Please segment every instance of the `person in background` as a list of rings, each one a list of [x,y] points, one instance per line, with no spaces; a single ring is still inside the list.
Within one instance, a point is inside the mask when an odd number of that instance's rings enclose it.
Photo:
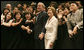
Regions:
[[[11,26],[13,20],[11,20],[12,17],[11,12],[8,12],[3,23],[0,25],[3,25],[9,27]]]
[[[58,6],[56,9],[56,14],[58,14],[60,9],[62,10],[64,6],[63,5],[62,3],[59,5]]]
[[[49,6],[50,7],[58,8],[55,6],[57,6],[57,2],[51,1],[51,2]]]
[[[8,8],[12,14],[12,8],[11,4],[6,4],[6,8]]]
[[[31,22],[32,17],[31,13],[27,13],[29,12],[25,13],[25,18],[21,27],[22,28],[22,32],[24,36],[23,39],[24,37],[25,48],[28,49],[34,48],[33,45],[34,41],[33,43],[33,31],[32,31],[34,26],[33,22]]]
[[[22,9],[22,14],[26,12],[27,5],[25,4],[23,4]]]
[[[12,41],[11,42],[12,38],[11,35],[12,37],[11,33],[12,35],[11,30],[11,25],[13,21],[12,17],[11,12],[8,12],[4,19],[4,22],[1,23],[2,28],[1,26],[2,29],[1,33],[2,37],[1,35],[2,39],[1,37],[1,43],[2,47],[1,48],[5,49],[3,48],[8,49],[10,48],[10,45]]]
[[[22,11],[22,5],[19,3],[17,6],[20,11]]]
[[[73,44],[73,48],[78,49],[82,49],[83,47],[83,9],[80,11],[78,8],[78,7],[76,3],[71,3],[70,8],[71,13],[67,16],[68,21],[67,22],[68,31],[70,39],[71,39]]]
[[[63,45],[67,44],[65,42],[67,39],[68,35],[67,31],[66,22],[65,20],[68,20],[64,17],[64,13],[63,9],[59,9],[57,16],[58,22],[58,32],[57,36],[58,38],[56,42],[55,47],[56,49],[60,49],[61,48],[62,49],[68,47]]]
[[[12,15],[14,19],[16,17],[14,16],[16,12],[20,12],[19,11],[18,7],[14,7]]]
[[[33,14],[33,7],[31,6],[30,5],[26,11],[32,14]]]
[[[66,1],[68,2],[65,2],[64,6],[65,5],[64,7],[70,7],[70,1]]]
[[[1,15],[1,25],[3,23],[8,12],[10,12],[10,10],[6,8],[4,8],[3,13]]]
[[[79,1],[75,1],[78,7],[78,9],[79,9],[83,8],[82,3]]]
[[[16,17],[12,19],[14,20],[13,21],[11,25],[13,29],[12,31],[13,33],[11,34],[13,34],[12,38],[14,38],[13,41],[15,42],[11,42],[11,44],[12,48],[17,49],[22,48],[23,50],[24,46],[23,41],[23,36],[21,32],[21,27],[23,19],[21,16],[21,13],[20,12],[16,12],[14,16]]]

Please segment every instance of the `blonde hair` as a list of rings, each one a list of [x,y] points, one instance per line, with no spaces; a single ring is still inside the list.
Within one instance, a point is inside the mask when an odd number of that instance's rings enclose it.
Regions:
[[[53,7],[48,7],[48,9],[51,9],[53,13],[54,16],[56,13],[55,8]]]

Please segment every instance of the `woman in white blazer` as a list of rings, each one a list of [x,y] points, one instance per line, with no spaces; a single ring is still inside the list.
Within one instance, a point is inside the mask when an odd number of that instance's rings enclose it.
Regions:
[[[53,45],[55,41],[57,38],[57,34],[58,22],[57,18],[54,16],[55,12],[55,8],[53,7],[48,7],[48,11],[47,12],[49,17],[46,23],[45,27],[46,31],[44,39],[45,37],[44,42],[45,40],[45,49],[52,49],[53,47]]]

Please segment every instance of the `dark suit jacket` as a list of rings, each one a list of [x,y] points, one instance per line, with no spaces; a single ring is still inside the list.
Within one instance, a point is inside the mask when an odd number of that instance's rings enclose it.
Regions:
[[[38,37],[41,32],[44,32],[44,28],[47,20],[48,18],[48,14],[44,11],[43,11],[39,13],[38,16],[37,20],[34,25],[34,38],[36,39],[40,39]]]

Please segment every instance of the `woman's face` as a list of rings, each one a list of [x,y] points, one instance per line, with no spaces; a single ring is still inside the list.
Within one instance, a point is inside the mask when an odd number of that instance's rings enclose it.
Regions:
[[[26,9],[27,5],[25,5],[27,4],[23,5],[23,9]]]
[[[6,9],[5,8],[4,13],[5,15],[10,11]]]
[[[29,13],[32,13],[33,12],[33,8],[29,7],[28,10]]]
[[[69,11],[66,7],[64,10],[64,15],[66,15],[70,12]]]
[[[62,5],[60,5],[59,4],[58,9],[61,9],[62,7]]]
[[[28,21],[31,17],[31,14],[26,14],[25,16]]]
[[[63,11],[63,10],[60,9],[59,12],[61,14],[65,13]]]
[[[11,19],[11,13],[9,12],[6,17],[7,19]]]
[[[23,5],[19,4],[18,3],[17,7],[21,7]]]
[[[16,14],[16,19],[20,19],[21,18],[21,14],[19,13]]]
[[[49,14],[47,15],[51,17],[53,14],[52,10],[50,9],[48,9],[47,13]]]
[[[18,8],[14,8],[13,13],[18,12]]]
[[[14,8],[15,12],[18,12],[18,8]]]

